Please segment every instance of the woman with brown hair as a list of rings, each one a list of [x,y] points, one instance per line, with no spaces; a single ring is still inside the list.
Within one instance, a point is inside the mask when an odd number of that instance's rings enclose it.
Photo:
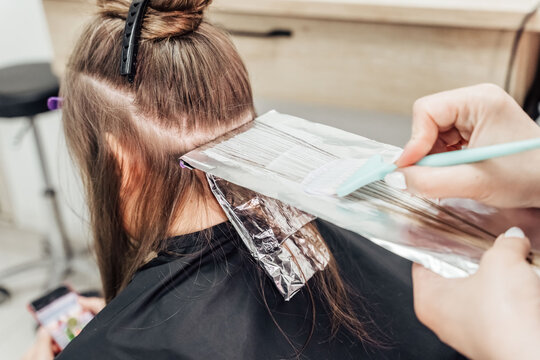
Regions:
[[[381,358],[447,359],[459,356],[416,320],[412,306],[410,263],[391,254],[356,235],[320,221],[310,225],[316,236],[322,236],[333,256],[326,270],[317,273],[299,293],[286,303],[250,256],[212,194],[203,173],[180,168],[176,160],[182,154],[252,120],[255,114],[248,74],[227,33],[204,20],[203,13],[212,0],[134,0],[98,0],[98,14],[85,29],[68,64],[62,88],[64,128],[69,148],[81,171],[86,192],[97,258],[101,274],[107,306],[60,355],[59,359],[171,359],[175,358],[276,359],[292,357],[316,359]]]

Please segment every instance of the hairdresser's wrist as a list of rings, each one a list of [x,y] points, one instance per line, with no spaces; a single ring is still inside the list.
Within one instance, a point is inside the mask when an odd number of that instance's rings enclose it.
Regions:
[[[486,316],[477,318],[477,321],[482,325],[476,330],[483,329],[483,331],[477,331],[475,336],[470,335],[470,341],[469,346],[463,343],[464,347],[457,349],[462,351],[468,357],[474,360],[507,360],[512,359],[529,360],[538,359],[538,355],[540,351],[540,319],[535,318],[538,312],[530,312],[526,308],[523,312],[519,307],[519,303],[526,299],[515,299],[517,303],[508,302],[506,305],[510,309],[505,309],[497,300],[498,295],[494,292],[489,299],[483,298],[477,311],[484,312]],[[513,313],[507,321],[500,322],[501,315],[509,311]],[[503,275],[499,280],[505,281],[512,277],[507,277],[505,280]],[[482,288],[482,284],[476,284],[477,288]],[[475,328],[475,324],[469,324],[470,328]],[[475,314],[470,316],[475,319]],[[496,307],[491,306],[496,303]]]
[[[512,353],[509,358],[517,358],[525,360],[530,359],[530,360],[537,359],[540,352],[540,329],[534,333],[527,333],[528,343],[518,349],[516,349],[518,354],[520,354],[519,357],[515,357]]]
[[[499,343],[491,344],[488,351],[480,355],[476,360],[506,360],[510,359],[533,360],[538,359],[538,355],[540,351],[540,329],[533,331],[526,330],[521,328],[519,333],[505,333],[504,338],[501,338]],[[505,343],[514,345],[513,346],[505,347],[500,346]]]

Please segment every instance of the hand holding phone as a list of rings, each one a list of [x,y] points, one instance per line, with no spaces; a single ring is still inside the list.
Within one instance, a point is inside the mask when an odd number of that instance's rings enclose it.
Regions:
[[[67,286],[62,286],[35,300],[29,305],[29,309],[40,324],[51,336],[54,341],[61,350],[65,348],[69,342],[79,334],[87,323],[93,318],[93,314],[89,311],[83,308],[79,302],[79,295]]]

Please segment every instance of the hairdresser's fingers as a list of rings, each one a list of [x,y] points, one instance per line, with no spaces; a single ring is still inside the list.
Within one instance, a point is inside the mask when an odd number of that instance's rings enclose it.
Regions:
[[[403,152],[400,158],[396,161],[396,165],[399,167],[407,166],[415,163],[428,154],[435,144],[437,139],[439,130],[435,122],[426,113],[420,117],[420,120],[415,120],[413,123],[413,129],[411,138],[404,148]]]
[[[105,306],[105,301],[103,298],[95,297],[84,297],[80,296],[78,299],[79,303],[82,307],[82,308],[95,314],[99,313]]]
[[[471,165],[459,165],[448,167],[428,167],[414,166],[403,168],[388,175],[385,179],[386,183],[394,188],[405,189],[411,193],[430,198],[449,198],[453,197],[462,198],[469,198],[479,200],[485,200],[489,194],[489,179],[477,166]]]
[[[433,145],[431,150],[430,150],[429,154],[434,154],[448,151],[448,147],[447,145],[442,139],[438,138]]]
[[[55,356],[61,352],[61,349],[56,342],[53,342],[52,349],[52,351]]]
[[[424,97],[416,101],[413,107],[413,119],[411,139],[406,145],[402,155],[395,163],[400,167],[408,166],[417,162],[424,156],[431,152],[433,146],[441,134],[455,129],[457,132],[452,131],[449,136],[459,135],[464,142],[468,142],[475,131],[481,123],[493,123],[501,120],[506,122],[508,118],[513,118],[520,109],[512,98],[501,88],[492,84],[481,84],[473,86],[442,92]],[[493,143],[497,139],[483,139],[485,143]],[[505,126],[495,126],[502,130]],[[507,136],[507,131],[500,131]],[[454,138],[451,142],[455,142]]]
[[[463,139],[461,135],[457,129],[453,128],[449,130],[448,131],[439,133],[439,139],[440,139],[444,142],[446,146],[452,146],[461,145],[463,141]]]
[[[36,343],[40,348],[45,349],[51,349],[52,352],[52,338],[51,336],[45,328],[41,327],[37,330],[36,337]]]
[[[438,335],[441,340],[451,345],[456,341],[460,341],[463,332],[459,328],[460,320],[464,312],[463,305],[468,302],[464,295],[463,288],[466,284],[467,279],[446,279],[417,264],[413,264],[412,272],[414,305],[415,312],[419,320]]]
[[[467,114],[466,107],[470,100],[470,88],[463,88],[439,93],[421,98],[414,103],[413,110],[413,118],[411,138],[405,147],[402,155],[396,163],[399,167],[407,166],[415,163],[430,152],[439,137],[440,133],[444,133],[448,132],[456,126],[458,121],[462,118],[467,118]],[[447,134],[454,143],[456,134],[461,138],[469,139],[459,131],[453,131]],[[470,132],[470,126],[463,125],[463,130],[467,136]]]

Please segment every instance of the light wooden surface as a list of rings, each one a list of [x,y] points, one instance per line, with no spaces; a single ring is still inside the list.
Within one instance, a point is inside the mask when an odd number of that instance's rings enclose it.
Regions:
[[[524,16],[535,9],[538,4],[538,0],[214,0],[212,7],[215,11],[238,14],[252,14],[272,16],[346,20],[365,21],[383,23],[392,23],[482,28],[503,29],[512,30],[518,28]],[[529,28],[533,31],[540,31],[540,18],[534,20]],[[89,0],[44,0],[45,4],[50,1],[80,3]]]
[[[54,52],[53,70],[58,75],[62,76],[68,58],[71,53],[78,38],[85,24],[94,13],[96,8],[95,1],[91,0],[43,0],[44,7]]]
[[[412,104],[418,97],[444,90],[488,81],[503,86],[509,70],[512,74],[508,89],[518,102],[523,101],[536,70],[538,50],[540,25],[535,25],[536,15],[527,26],[527,30],[521,40],[513,69],[508,68],[516,31],[525,17],[535,6],[536,2],[528,0],[442,0],[215,0],[209,15],[211,20],[224,28],[244,35],[233,38],[249,70],[256,97],[321,104],[402,114],[410,114]],[[44,0],[56,55],[55,69],[60,74],[83,22],[94,10],[94,0]],[[286,30],[292,32],[290,37],[245,36],[266,33],[273,30]]]
[[[538,62],[538,57],[540,50],[540,36],[538,33],[528,32],[523,34],[523,36],[519,44],[514,65],[511,71],[511,76],[508,91],[521,105],[523,102],[531,85],[537,70]]]
[[[378,110],[397,113],[409,113],[414,99],[438,91],[486,82],[490,82],[504,86],[514,34],[509,31],[478,30],[440,27],[423,27],[367,23],[297,19],[293,22],[286,18],[240,15],[214,14],[214,20],[231,30],[248,30],[263,33],[271,29],[289,29],[294,34],[292,38],[275,38],[237,37],[235,42],[247,65],[252,78],[255,94],[281,99],[294,98],[300,101]],[[514,85],[516,95],[523,96],[526,79],[521,78],[519,84]],[[536,61],[523,56],[520,71]]]
[[[224,12],[238,14],[252,14],[289,17],[296,17],[375,22],[380,23],[392,23],[483,28],[512,30],[518,28],[524,16],[535,9],[538,1],[534,0],[214,0],[214,9]]]

